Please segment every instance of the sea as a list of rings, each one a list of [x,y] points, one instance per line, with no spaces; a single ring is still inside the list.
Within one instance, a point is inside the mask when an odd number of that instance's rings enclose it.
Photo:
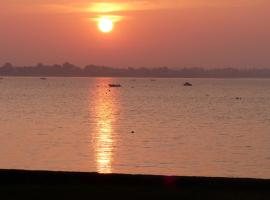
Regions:
[[[270,79],[204,79],[182,78],[93,78],[49,77],[45,78],[35,77],[3,77],[0,81],[0,169],[17,169],[94,172],[106,173],[143,174],[190,176],[230,177],[270,178]],[[122,87],[109,87],[109,84],[120,84]],[[184,86],[184,82],[189,82],[193,86]]]

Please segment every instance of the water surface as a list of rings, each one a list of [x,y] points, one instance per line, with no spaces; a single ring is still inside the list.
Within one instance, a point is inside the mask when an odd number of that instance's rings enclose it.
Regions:
[[[43,80],[36,77],[32,78],[6,77],[0,83],[0,168],[11,168],[80,171],[96,171],[104,173],[160,174],[167,175],[210,176],[245,177],[270,178],[270,80],[248,79],[172,79],[96,78],[50,78]],[[118,88],[109,88],[108,83],[119,83],[124,87]],[[192,87],[183,87],[185,80],[194,83]]]

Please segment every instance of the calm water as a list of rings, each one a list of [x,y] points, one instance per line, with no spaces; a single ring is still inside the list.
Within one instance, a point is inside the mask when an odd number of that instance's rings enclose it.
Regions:
[[[240,80],[204,79],[146,79],[120,78],[50,78],[43,80],[36,78],[12,78],[8,77],[0,81],[0,168],[11,168],[84,171],[96,171],[104,173],[120,173],[207,176],[252,177],[270,178],[270,80],[244,79]],[[109,83],[121,83],[123,88],[108,88]],[[182,87],[184,81],[189,81],[193,83],[194,87]]]

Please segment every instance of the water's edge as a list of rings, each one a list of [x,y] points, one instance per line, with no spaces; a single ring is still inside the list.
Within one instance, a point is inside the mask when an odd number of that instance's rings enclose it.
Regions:
[[[85,197],[86,194],[89,197],[103,197],[110,198],[114,197],[121,198],[135,198],[142,197],[146,198],[153,197],[180,197],[183,199],[233,199],[237,196],[237,199],[269,199],[270,195],[270,179],[231,178],[213,177],[191,177],[169,176],[143,175],[113,174],[103,174],[83,172],[67,172],[45,171],[11,170],[6,170],[2,169],[0,172],[0,191],[1,197],[7,197],[10,199],[17,199],[23,197],[42,197],[42,199],[57,198],[73,199]]]
[[[102,174],[95,172],[80,172],[58,171],[33,170],[9,169],[0,169],[0,184],[24,183],[39,184],[45,184],[51,181],[55,183],[72,184],[76,183],[85,184],[97,184],[102,182],[111,183],[128,183],[148,185],[165,185],[169,184],[175,186],[188,183],[199,184],[204,184],[211,183],[211,185],[231,185],[246,186],[255,184],[261,186],[270,184],[270,179],[245,178],[227,177],[213,177],[191,176],[173,176],[153,175],[131,174]]]

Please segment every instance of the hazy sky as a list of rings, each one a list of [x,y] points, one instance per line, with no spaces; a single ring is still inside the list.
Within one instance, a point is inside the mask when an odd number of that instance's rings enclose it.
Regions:
[[[50,64],[68,61],[80,65],[91,64],[106,65],[118,67],[156,67],[160,66],[177,67],[192,67],[196,66],[209,67],[270,67],[270,14],[269,10],[270,0],[134,0],[126,1],[120,0],[116,1],[70,0],[0,0],[0,65],[8,61],[18,65],[34,64],[41,62]],[[95,19],[102,15],[112,15],[117,17],[114,29],[111,33],[104,34],[99,31]]]

